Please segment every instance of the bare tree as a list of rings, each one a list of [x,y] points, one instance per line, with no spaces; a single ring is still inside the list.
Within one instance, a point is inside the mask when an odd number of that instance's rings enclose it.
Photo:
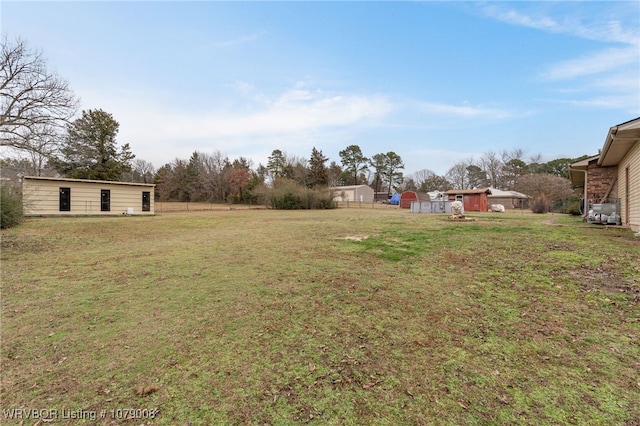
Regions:
[[[480,160],[480,166],[486,174],[489,181],[489,187],[501,189],[502,183],[501,177],[504,164],[498,155],[492,151],[484,153]]]
[[[468,181],[468,172],[467,168],[474,163],[470,158],[469,160],[463,160],[458,162],[451,167],[447,173],[446,177],[451,183],[454,189],[468,189],[469,182]]]
[[[25,41],[19,39],[10,44],[5,35],[2,40],[0,51],[0,146],[8,147],[18,150],[45,156],[51,155],[51,144],[57,140],[58,136],[77,110],[78,102],[65,80],[48,71],[41,53],[29,49]]]
[[[150,183],[153,181],[153,177],[155,173],[155,169],[152,163],[141,159],[138,159],[134,161],[132,168],[132,176],[134,181],[144,183]]]
[[[224,201],[231,190],[229,183],[229,177],[232,167],[228,157],[218,150],[210,154],[200,153],[200,157],[202,161],[202,178],[204,182],[204,186],[208,199],[212,201]]]
[[[565,200],[573,195],[571,183],[568,179],[548,174],[540,173],[542,174],[529,174],[520,176],[515,187],[517,191],[522,192],[532,197],[530,205],[531,209],[534,213],[542,213],[549,212],[553,206],[560,202]]]
[[[24,143],[32,147],[34,149],[26,150],[11,149],[3,154],[4,160],[10,160],[16,164],[21,164],[23,169],[22,173],[27,175],[38,176],[53,176],[57,174],[50,161],[57,153],[62,139],[55,133],[40,134],[39,136],[28,133],[24,135]]]
[[[422,169],[415,172],[414,171],[413,178],[418,188],[422,187],[424,183],[436,176],[435,172],[431,170],[427,169]]]
[[[307,166],[308,160],[304,157],[297,156],[293,155],[287,155],[285,152],[284,157],[284,177],[292,179],[302,186],[308,186],[309,176],[309,170]]]
[[[503,163],[502,174],[502,189],[510,190],[514,189],[516,184],[521,176],[525,175],[527,172],[527,165],[523,158],[524,154],[524,150],[518,148],[510,151],[502,151],[501,154]]]

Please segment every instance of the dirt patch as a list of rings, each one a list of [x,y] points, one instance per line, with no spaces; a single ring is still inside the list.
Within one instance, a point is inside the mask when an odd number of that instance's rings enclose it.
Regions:
[[[362,241],[367,239],[370,237],[367,235],[354,235],[350,236],[340,237],[337,239],[356,241]]]
[[[38,253],[51,251],[53,244],[49,241],[35,237],[25,237],[19,238],[13,235],[3,235],[0,241],[0,248],[3,250],[11,249],[22,252],[29,253]]]
[[[593,267],[582,265],[579,268],[569,271],[569,275],[578,278],[580,286],[589,291],[596,290],[611,294],[626,294],[631,296],[632,300],[637,302],[640,301],[640,285],[637,283],[628,282],[612,267]]]

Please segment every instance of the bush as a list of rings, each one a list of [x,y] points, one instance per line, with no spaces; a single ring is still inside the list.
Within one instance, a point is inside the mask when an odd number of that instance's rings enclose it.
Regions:
[[[530,204],[530,208],[533,213],[539,213],[537,214],[545,213],[549,212],[550,207],[549,204],[544,197],[537,197],[532,200]]]
[[[297,184],[293,181],[288,179],[278,179],[272,187],[262,186],[255,191],[261,203],[276,209],[288,210],[303,209],[328,209],[337,207],[330,192],[325,189],[320,189],[308,188]]]
[[[564,202],[561,209],[562,213],[578,216],[580,215],[580,197],[574,196]]]
[[[21,195],[18,187],[6,184],[0,185],[0,208],[1,212],[0,221],[0,229],[8,228],[19,224],[23,218],[23,212]]]

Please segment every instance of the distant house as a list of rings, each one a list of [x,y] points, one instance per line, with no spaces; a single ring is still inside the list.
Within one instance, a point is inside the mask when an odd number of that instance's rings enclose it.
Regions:
[[[390,198],[391,198],[391,194],[390,194],[386,191],[382,191],[380,192],[375,192],[374,195],[374,200],[377,202],[389,202]]]
[[[491,193],[488,195],[488,199],[489,205],[495,204],[499,204],[503,205],[506,209],[525,209],[529,207],[528,203],[531,196],[515,191],[506,191],[493,188],[490,188]]]
[[[591,208],[605,204],[615,205],[618,210],[614,213],[620,216],[620,223],[636,231],[640,231],[640,117],[634,119],[610,128],[605,139],[603,147],[598,155],[586,159],[572,164],[570,168],[570,177],[573,186],[583,198],[584,202],[583,214],[586,216]]]
[[[150,215],[154,214],[154,184],[147,184],[106,181],[26,176],[22,178],[23,209],[26,216],[71,215],[119,215],[123,214]]]
[[[489,208],[488,196],[493,192],[488,188],[482,189],[451,190],[445,192],[450,202],[458,200],[463,202],[465,212],[471,211],[486,212]]]
[[[334,200],[338,202],[365,202],[370,203],[374,201],[374,189],[366,185],[354,185],[350,186],[343,186],[331,187],[330,190],[332,191]]]

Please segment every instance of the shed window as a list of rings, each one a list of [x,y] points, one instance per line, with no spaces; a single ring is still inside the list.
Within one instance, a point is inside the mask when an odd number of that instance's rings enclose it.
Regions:
[[[70,211],[71,209],[71,188],[65,187],[61,187],[59,190],[59,211]]]
[[[150,192],[148,191],[143,191],[142,194],[142,211],[148,212],[152,209],[150,209],[151,205]]]
[[[105,189],[101,190],[101,211],[110,211],[110,190],[103,190]]]

